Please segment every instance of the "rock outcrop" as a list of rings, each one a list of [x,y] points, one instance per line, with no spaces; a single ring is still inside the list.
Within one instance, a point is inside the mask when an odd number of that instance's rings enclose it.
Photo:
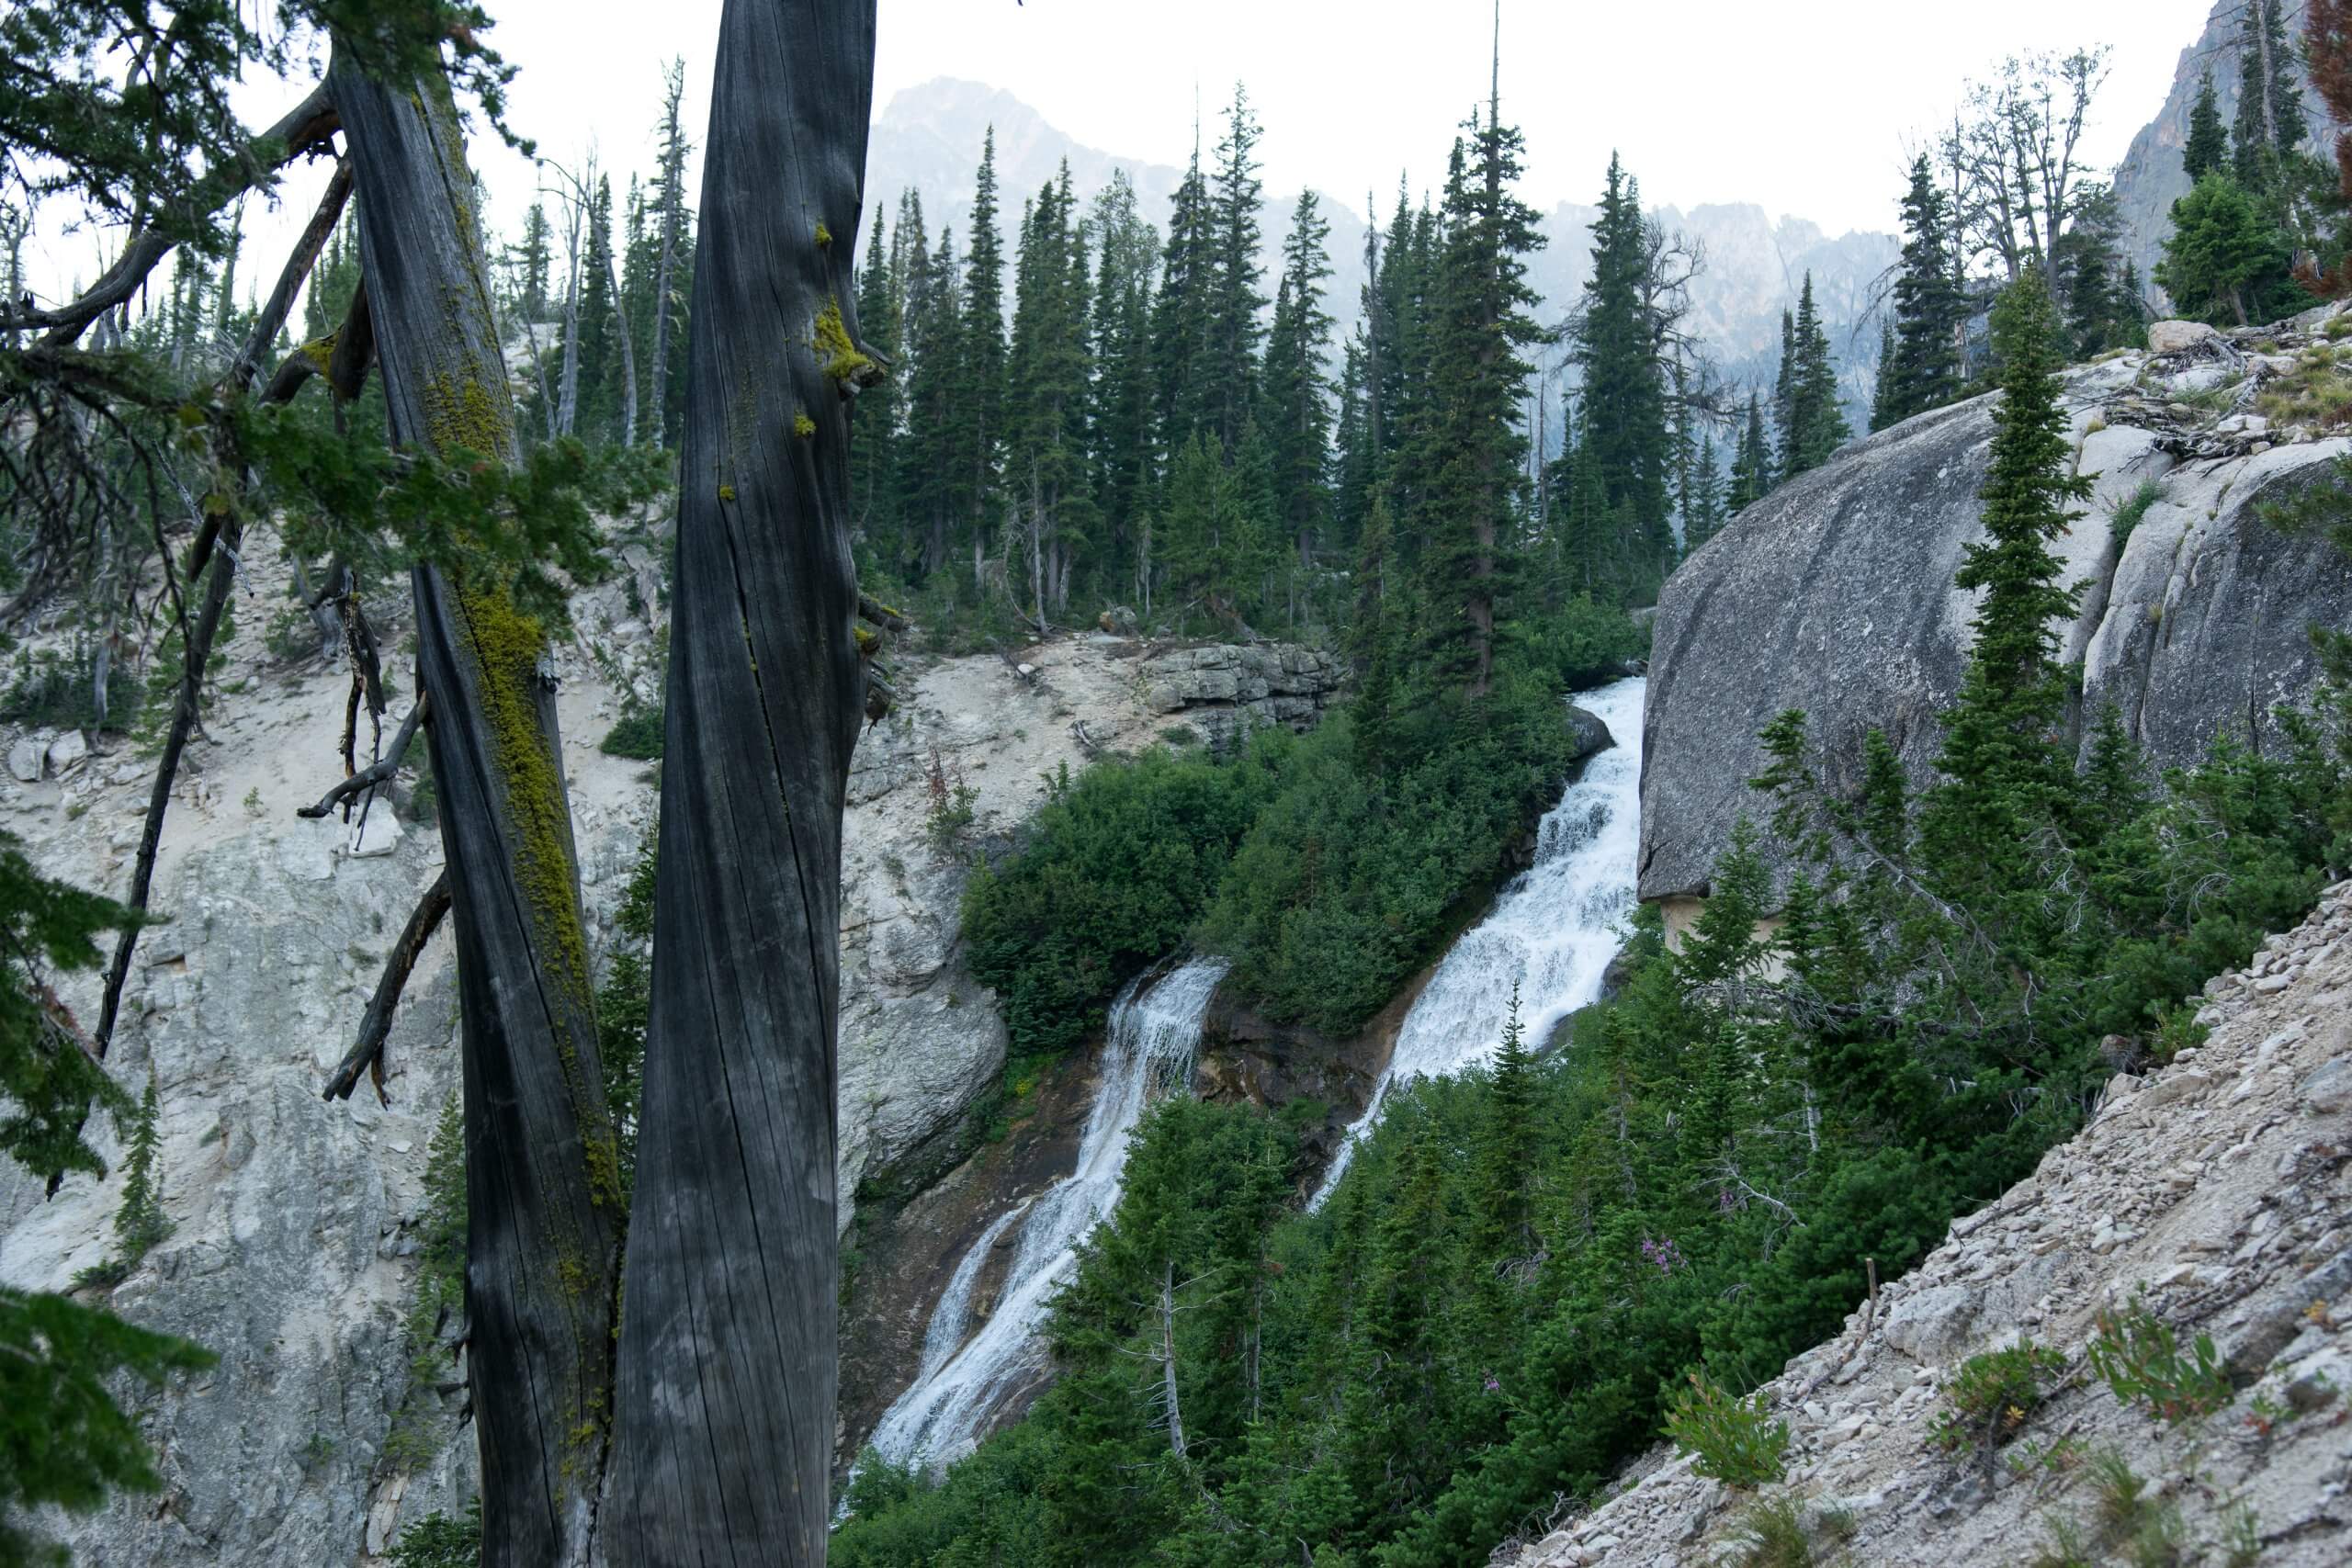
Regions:
[[[2035,1561],[2054,1531],[2071,1525],[2096,1540],[2097,1458],[2111,1454],[2146,1482],[2147,1507],[2178,1510],[2180,1551],[2131,1561],[2258,1562],[2265,1568],[2331,1568],[2352,1559],[2346,1402],[2352,1395],[2352,882],[2335,887],[2304,926],[2272,939],[2246,970],[2211,981],[2199,1016],[2211,1036],[2150,1077],[2117,1077],[2087,1129],[2047,1155],[2033,1176],[1951,1227],[1948,1240],[1917,1269],[1858,1308],[1838,1337],[1794,1359],[1761,1393],[1792,1434],[1787,1480],[1764,1495],[1791,1502],[1819,1537],[1820,1560],[1916,1568],[2006,1568]],[[1496,1556],[1518,1568],[1686,1568],[1744,1562],[1742,1517],[1756,1501],[1694,1474],[1690,1459],[1661,1449],[1633,1468],[1601,1506],[1532,1545]],[[2117,1393],[2084,1363],[2100,1314],[2140,1304],[2173,1327],[2185,1354],[2195,1335],[2210,1335],[2232,1388],[2225,1407],[2176,1427]],[[2064,1354],[2071,1374],[2007,1438],[1990,1470],[1931,1445],[1929,1432],[1962,1360],[2023,1338]]]
[[[1965,547],[1983,537],[1978,493],[1985,474],[1996,396],[1927,413],[1860,442],[1755,504],[1668,580],[1657,619],[1645,723],[1641,897],[1654,902],[1700,897],[1739,816],[1766,814],[1746,782],[1762,767],[1756,733],[1784,708],[1805,709],[1831,784],[1853,784],[1867,729],[1885,729],[1915,779],[1928,776],[1942,739],[1937,716],[1959,691],[1974,599],[1951,586]],[[2082,593],[2080,616],[2064,632],[2064,657],[2084,664],[2083,730],[2111,702],[2156,762],[2197,761],[2221,733],[2263,747],[2280,739],[2273,707],[2306,696],[2318,676],[2307,627],[2352,621],[2352,563],[2323,539],[2288,536],[2264,520],[2265,508],[2331,478],[2352,442],[2292,421],[2340,384],[2324,310],[2290,323],[2236,334],[2181,333],[2174,354],[2125,354],[2069,372],[2065,384],[2081,471],[2096,477],[2096,496],[2055,548]]]

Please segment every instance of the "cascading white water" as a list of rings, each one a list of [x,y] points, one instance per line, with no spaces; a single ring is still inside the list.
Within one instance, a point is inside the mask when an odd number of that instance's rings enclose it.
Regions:
[[[976,1439],[1004,1397],[1041,1370],[1045,1351],[1039,1336],[1049,1303],[1075,1272],[1077,1247],[1118,1201],[1130,1134],[1150,1099],[1189,1083],[1208,1002],[1227,966],[1222,959],[1194,959],[1153,983],[1138,978],[1118,998],[1110,1014],[1100,1087],[1082,1137],[1074,1171],[993,1223],[960,1262],[927,1327],[922,1365],[914,1384],[887,1411],[871,1439],[876,1450],[895,1463],[936,1463],[958,1458]],[[975,1333],[971,1329],[971,1293],[992,1250],[1017,1222],[1013,1257],[993,1310]]]
[[[1530,1043],[1540,1043],[1566,1016],[1599,999],[1604,971],[1621,947],[1620,923],[1634,909],[1645,681],[1634,677],[1577,699],[1606,724],[1616,744],[1591,758],[1541,823],[1534,863],[1504,889],[1485,920],[1455,942],[1401,1025],[1392,1055],[1363,1115],[1353,1124],[1308,1207],[1318,1209],[1336,1189],[1362,1137],[1376,1123],[1391,1088],[1419,1077],[1448,1077],[1485,1061],[1499,1047],[1515,981],[1518,985],[1521,1022]]]

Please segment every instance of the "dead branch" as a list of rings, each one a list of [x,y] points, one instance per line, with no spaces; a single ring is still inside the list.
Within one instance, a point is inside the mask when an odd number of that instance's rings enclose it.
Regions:
[[[425,891],[386,961],[385,971],[361,1021],[357,1038],[326,1085],[322,1098],[348,1100],[363,1069],[367,1070],[383,1105],[390,1104],[383,1085],[382,1056],[395,1009],[420,954],[451,906],[452,897],[446,869]]]
[[[393,739],[390,750],[368,768],[354,773],[331,788],[315,806],[298,808],[297,816],[313,820],[327,816],[337,805],[390,782],[398,772],[406,752],[426,714],[428,700],[421,694]]]

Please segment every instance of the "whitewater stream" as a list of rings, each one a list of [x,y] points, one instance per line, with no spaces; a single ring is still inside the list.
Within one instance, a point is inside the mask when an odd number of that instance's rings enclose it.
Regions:
[[[1080,1142],[1075,1170],[995,1221],[961,1259],[927,1326],[922,1364],[914,1382],[886,1413],[871,1438],[876,1450],[893,1462],[933,1464],[954,1461],[970,1449],[1005,1396],[1043,1371],[1046,1350],[1040,1336],[1050,1301],[1075,1273],[1078,1246],[1117,1203],[1131,1132],[1150,1100],[1190,1085],[1207,1005],[1227,966],[1223,960],[1196,959],[1158,978],[1147,976],[1129,985],[1111,1009],[1099,1090]],[[1012,1261],[989,1315],[974,1330],[972,1294],[991,1254],[1016,1225]]]
[[[1416,1077],[1452,1076],[1486,1061],[1498,1049],[1516,981],[1523,1029],[1531,1048],[1539,1047],[1562,1019],[1599,999],[1604,970],[1623,946],[1623,922],[1634,910],[1645,680],[1634,677],[1581,696],[1576,702],[1605,722],[1616,745],[1593,756],[1541,823],[1533,864],[1504,888],[1485,919],[1453,944],[1400,1027],[1394,1052],[1364,1113],[1351,1128],[1308,1206],[1317,1210],[1336,1190],[1362,1137],[1376,1124],[1391,1089]]]

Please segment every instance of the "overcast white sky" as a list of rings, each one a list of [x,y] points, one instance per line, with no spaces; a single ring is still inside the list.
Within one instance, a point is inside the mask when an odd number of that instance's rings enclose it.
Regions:
[[[1683,0],[1679,4],[1503,0],[1502,73],[1506,111],[1529,137],[1527,196],[1540,206],[1592,197],[1611,148],[1621,150],[1653,200],[1684,206],[1740,199],[1813,219],[1828,231],[1891,227],[1907,145],[1950,115],[1963,78],[2012,51],[2111,43],[2115,67],[2094,132],[2093,163],[2110,164],[2163,103],[2179,51],[2199,34],[2213,0],[1976,0],[1952,6],[1898,0]],[[1241,79],[1261,108],[1268,190],[1392,191],[1400,170],[1434,184],[1454,126],[1487,92],[1490,12],[1481,0],[881,0],[876,109],[902,88],[950,74],[1008,89],[1078,141],[1115,153],[1180,164],[1190,146],[1195,87],[1211,115]],[[659,39],[639,25],[600,28],[587,17],[613,7],[573,0],[491,0],[500,46],[526,69],[514,100],[525,130],[559,154],[599,136],[611,164],[633,163],[656,108],[656,56],[683,51],[700,126],[718,24],[718,0],[670,0],[625,14],[661,17]],[[494,199],[514,183],[492,172]]]
[[[2163,103],[2179,51],[2198,37],[2213,0],[1976,0],[1952,6],[1898,0],[1683,0],[1676,5],[1505,0],[1501,23],[1504,110],[1528,135],[1526,197],[1539,206],[1592,197],[1611,149],[1621,151],[1653,204],[1754,201],[1773,213],[1808,217],[1828,231],[1891,228],[1906,152],[1949,118],[1962,81],[2013,51],[2109,43],[2114,65],[2090,135],[2090,163],[2109,165]],[[1357,201],[1367,188],[1387,195],[1406,170],[1418,188],[1435,184],[1454,127],[1487,90],[1489,14],[1484,0],[881,0],[876,110],[900,89],[949,74],[1008,89],[1076,140],[1122,155],[1180,164],[1190,147],[1196,90],[1210,115],[1241,79],[1261,110],[1267,188],[1277,202],[1308,183]],[[720,0],[490,0],[496,45],[521,69],[510,118],[548,155],[570,164],[593,144],[617,178],[649,164],[662,58],[685,56],[689,126],[702,139]],[[529,165],[482,136],[475,154],[491,191],[492,225],[511,232],[535,185]],[[323,177],[315,172],[286,186],[287,213],[249,224],[266,243],[292,231]],[[35,266],[58,277],[93,275],[93,240],[52,241]],[[281,85],[255,84],[243,96],[256,124],[273,118],[288,95]],[[273,270],[282,241],[249,265]]]

